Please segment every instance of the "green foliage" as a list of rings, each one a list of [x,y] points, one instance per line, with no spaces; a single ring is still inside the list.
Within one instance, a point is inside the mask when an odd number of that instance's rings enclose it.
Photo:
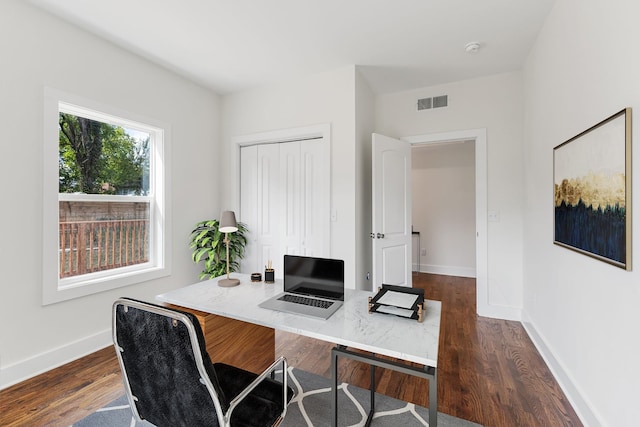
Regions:
[[[224,242],[224,233],[219,231],[219,221],[216,219],[199,222],[191,233],[190,238],[190,247],[192,250],[192,259],[196,264],[204,260],[204,268],[199,277],[199,280],[212,278],[226,274],[226,246]],[[237,222],[238,232],[228,234],[229,242],[229,269],[231,273],[239,270],[239,260],[243,258],[245,246],[247,242],[246,234],[247,230],[245,223]]]
[[[100,122],[95,121],[65,113],[59,113],[60,137],[60,147],[64,147],[60,150],[59,162],[73,160],[75,165],[70,165],[61,172],[67,173],[65,182],[74,184],[79,192],[90,193],[96,193],[100,185],[95,178],[100,167],[100,159],[102,151],[102,127]]]
[[[81,192],[88,194],[129,194],[144,195],[148,190],[148,182],[144,182],[149,172],[149,137],[141,141],[129,135],[125,128],[64,113],[59,114],[59,193]]]
[[[112,136],[105,139],[103,150],[103,166],[98,177],[102,183],[109,183],[109,192],[116,192],[119,194],[127,194],[132,193],[136,195],[143,195],[146,191],[143,179],[149,166],[149,140],[148,136],[144,141],[139,142],[130,136],[126,134],[124,129],[120,127],[114,127]]]

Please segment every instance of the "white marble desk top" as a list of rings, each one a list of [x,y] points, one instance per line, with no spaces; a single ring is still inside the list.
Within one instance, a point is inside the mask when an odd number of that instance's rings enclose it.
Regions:
[[[252,283],[249,275],[234,273],[230,275],[241,280],[240,285],[229,288],[219,287],[216,279],[204,281],[156,296],[157,300],[168,303],[239,320],[367,351],[433,367],[437,366],[441,311],[441,302],[426,300],[425,316],[422,323],[409,319],[377,313],[368,313],[368,296],[374,296],[371,292],[346,289],[344,305],[327,320],[318,319],[266,309],[258,307],[259,303],[283,291],[282,281],[278,280],[274,284]]]

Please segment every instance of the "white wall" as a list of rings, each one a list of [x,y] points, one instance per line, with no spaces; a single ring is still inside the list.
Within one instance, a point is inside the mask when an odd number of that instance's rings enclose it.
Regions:
[[[345,261],[345,284],[349,287],[356,287],[356,252],[355,239],[357,227],[356,206],[356,179],[355,82],[357,72],[354,65],[292,81],[228,95],[223,98],[222,107],[223,149],[221,159],[215,165],[221,168],[222,176],[228,177],[222,195],[222,205],[235,209],[238,205],[238,190],[236,180],[238,169],[237,151],[233,139],[241,136],[270,131],[327,123],[331,124],[331,209],[336,219],[330,223],[330,256]]]
[[[197,281],[198,267],[189,260],[188,235],[196,221],[213,216],[218,210],[217,169],[211,166],[217,160],[219,101],[216,95],[152,64],[71,26],[21,1],[8,0],[0,2],[0,91],[1,95],[0,112],[3,154],[0,158],[0,180],[3,184],[3,207],[0,211],[2,243],[0,247],[0,265],[2,272],[0,291],[0,388],[110,344],[110,313],[112,301],[123,295],[146,299],[164,291]],[[42,307],[42,243],[43,175],[42,171],[43,99],[45,86],[91,99],[97,102],[167,123],[171,126],[171,148],[168,154],[171,158],[172,216],[172,273],[170,277]]]
[[[414,231],[420,232],[420,249],[427,252],[424,256],[414,253],[411,260],[415,263],[419,259],[419,271],[468,277],[475,277],[476,270],[475,175],[475,146],[473,141],[431,145],[412,146],[412,223]]]
[[[522,258],[523,254],[522,231],[523,206],[522,135],[523,118],[522,113],[522,75],[518,72],[513,72],[437,86],[396,93],[381,95],[376,98],[376,132],[397,138],[415,135],[487,128],[488,184],[488,211],[500,212],[500,221],[488,223],[488,259],[487,296],[490,309],[494,316],[519,320],[522,303]],[[416,111],[417,99],[448,94],[449,106],[445,108]]]
[[[587,426],[638,426],[638,385],[640,381],[640,342],[638,330],[640,323],[640,234],[636,232],[640,223],[640,209],[635,209],[632,215],[634,225],[632,271],[628,272],[553,244],[553,147],[565,141],[625,107],[633,107],[633,147],[638,147],[640,92],[640,57],[638,53],[640,2],[621,0],[563,0],[557,2],[549,16],[528,59],[524,72],[526,131],[525,166],[524,276],[525,280],[524,315],[525,324],[571,397],[573,404]],[[633,197],[638,200],[640,186],[637,149],[633,168]]]
[[[372,290],[372,282],[369,275],[372,269],[372,240],[370,236],[372,229],[372,161],[371,157],[372,137],[374,126],[374,94],[364,78],[357,71],[356,76],[356,139],[356,222],[357,226],[356,233],[356,289]]]

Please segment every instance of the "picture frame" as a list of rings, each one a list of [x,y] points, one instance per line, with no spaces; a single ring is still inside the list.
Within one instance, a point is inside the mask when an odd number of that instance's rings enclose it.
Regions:
[[[590,128],[553,148],[554,198],[554,244],[567,248],[627,270],[631,271],[631,234],[632,228],[631,217],[632,182],[631,157],[631,108],[625,108]]]

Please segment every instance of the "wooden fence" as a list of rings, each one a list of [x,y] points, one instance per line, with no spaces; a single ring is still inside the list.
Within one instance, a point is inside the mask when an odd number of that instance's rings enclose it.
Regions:
[[[60,278],[69,277],[99,271],[148,262],[149,240],[149,219],[131,219],[129,220],[104,220],[63,222],[59,222],[60,264]]]

